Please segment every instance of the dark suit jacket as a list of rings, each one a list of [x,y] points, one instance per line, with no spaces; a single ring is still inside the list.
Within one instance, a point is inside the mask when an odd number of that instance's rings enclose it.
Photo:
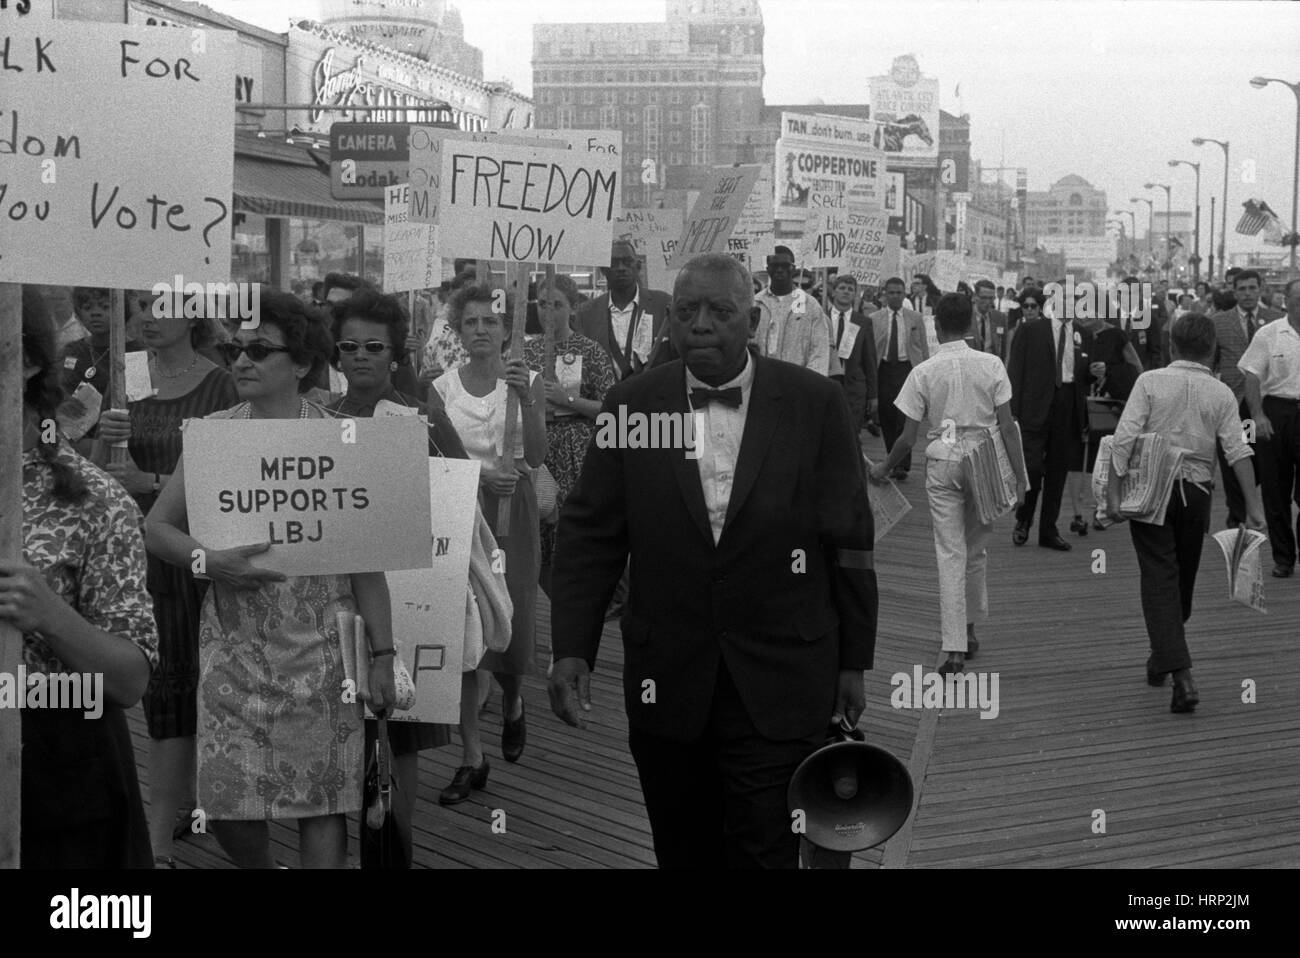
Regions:
[[[877,596],[874,570],[854,567],[872,554],[874,530],[860,454],[839,387],[822,375],[751,354],[755,375],[724,530],[714,545],[697,464],[679,449],[588,448],[580,480],[566,501],[558,529],[551,591],[554,658],[583,657],[594,669],[606,608],[631,554],[630,590],[622,626],[625,654],[624,687],[629,727],[673,740],[697,740],[707,725],[719,662],[724,661],[758,731],[771,740],[793,740],[825,729],[833,709],[839,669],[871,669],[876,635]],[[607,396],[603,411],[689,414],[683,362],[673,361],[618,384]],[[645,680],[655,682],[655,703],[642,702]]]
[[[866,417],[867,401],[877,399],[877,370],[878,362],[875,351],[875,341],[873,325],[870,317],[857,310],[851,310],[848,320],[859,329],[848,358],[840,361],[844,369],[842,385],[850,410],[850,422],[855,431],[861,427]],[[836,332],[836,318],[838,312],[833,306],[827,315],[832,325],[832,343]]]
[[[996,309],[990,309],[987,317],[982,320],[984,326],[982,339],[976,348],[996,355],[1005,362],[1007,358],[1007,342],[1009,338],[1009,329],[1008,316]],[[973,309],[971,337],[979,337],[981,320],[977,309]]]
[[[1244,399],[1245,375],[1239,369],[1237,364],[1248,345],[1247,335],[1241,326],[1241,320],[1236,307],[1230,310],[1214,312],[1210,317],[1215,325],[1217,342],[1213,370],[1232,391],[1239,402]],[[1255,311],[1256,328],[1281,317],[1286,314],[1272,308],[1260,306]]]
[[[577,314],[577,330],[607,350],[619,371],[620,378],[626,377],[630,372],[637,371],[630,368],[623,351],[625,343],[616,342],[609,312],[610,306],[609,294],[605,293],[580,307]],[[639,322],[643,322],[649,317],[652,321],[653,342],[658,345],[662,337],[667,335],[666,323],[671,301],[670,295],[661,291],[640,287],[638,291],[638,302],[643,314]],[[653,359],[649,365],[654,365]]]
[[[1011,411],[1022,430],[1038,430],[1046,426],[1055,392],[1056,343],[1053,339],[1051,320],[1045,317],[1021,323],[1012,342],[1008,373],[1012,388]],[[1073,332],[1079,337],[1074,346],[1074,381],[1076,402],[1081,423],[1087,424],[1087,392],[1093,378],[1088,368],[1093,352],[1093,333],[1074,324]]]

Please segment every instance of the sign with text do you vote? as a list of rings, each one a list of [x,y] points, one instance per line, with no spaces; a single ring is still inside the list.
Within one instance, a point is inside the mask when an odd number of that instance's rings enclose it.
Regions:
[[[0,49],[3,59],[0,107],[0,282],[147,288],[179,274],[196,283],[229,281],[235,107],[231,95],[238,45],[234,32],[205,29],[169,29],[48,19],[31,16],[0,19]]]
[[[183,459],[189,532],[208,551],[271,542],[270,550],[249,559],[254,565],[294,576],[429,569],[431,530],[427,425],[416,416],[397,417],[332,420],[266,420],[192,419],[185,426]]]

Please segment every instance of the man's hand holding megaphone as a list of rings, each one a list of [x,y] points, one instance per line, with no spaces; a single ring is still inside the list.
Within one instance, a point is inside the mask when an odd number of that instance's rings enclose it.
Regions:
[[[835,710],[831,718],[831,725],[838,725],[843,719],[851,726],[855,727],[865,709],[865,697],[864,674],[861,670],[841,670],[838,675],[838,681]]]
[[[586,661],[580,657],[566,657],[555,661],[548,686],[548,692],[553,713],[572,727],[586,728],[585,712],[591,711],[590,688],[590,671]]]

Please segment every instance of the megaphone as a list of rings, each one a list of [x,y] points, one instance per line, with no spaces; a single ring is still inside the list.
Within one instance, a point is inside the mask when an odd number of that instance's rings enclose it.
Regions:
[[[910,816],[913,800],[913,784],[905,765],[889,752],[859,740],[841,740],[825,746],[805,759],[792,777],[787,794],[790,812],[803,811],[805,838],[814,845],[832,851],[859,851],[877,846],[893,836]]]

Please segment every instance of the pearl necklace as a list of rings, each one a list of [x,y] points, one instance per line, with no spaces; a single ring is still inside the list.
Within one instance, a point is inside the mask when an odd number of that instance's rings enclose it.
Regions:
[[[187,374],[195,368],[200,357],[200,355],[196,352],[192,361],[185,369],[175,373],[168,373],[163,370],[156,356],[153,359],[154,367],[160,377],[164,379],[177,379]]]
[[[299,420],[305,420],[309,418],[309,405],[306,400],[300,398],[300,411]],[[247,420],[251,420],[251,402],[245,405],[241,418]]]

